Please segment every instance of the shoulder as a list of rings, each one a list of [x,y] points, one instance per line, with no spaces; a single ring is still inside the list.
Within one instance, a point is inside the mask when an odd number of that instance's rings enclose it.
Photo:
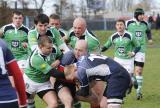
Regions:
[[[131,24],[136,22],[135,19],[129,19],[131,20],[127,20],[126,23],[126,27],[127,27]]]
[[[75,60],[76,59],[73,51],[69,51],[67,52],[63,55],[63,56],[61,60],[61,65],[64,65],[62,66],[73,64]]]
[[[3,31],[4,34],[7,30],[15,29],[14,28],[12,25],[13,24],[6,24],[8,25],[5,25],[2,27]]]
[[[145,21],[141,21],[141,23],[147,26],[148,26],[148,23]]]
[[[29,29],[29,28],[23,25],[21,25],[23,26],[19,29],[27,33],[28,35]]]

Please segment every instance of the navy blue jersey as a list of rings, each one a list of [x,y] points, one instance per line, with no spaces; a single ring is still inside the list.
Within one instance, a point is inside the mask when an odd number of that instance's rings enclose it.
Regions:
[[[108,56],[98,55],[91,54],[87,56],[83,56],[79,59],[81,60],[78,60],[77,65],[77,76],[80,82],[82,87],[88,86],[88,84],[90,80],[90,79],[94,79],[98,78],[102,80],[107,82],[107,81],[111,74],[115,74],[119,72],[120,72],[120,70],[124,67],[120,66],[120,64],[116,62],[112,59],[107,57]]]
[[[66,52],[63,56],[61,60],[61,63],[59,63],[63,66],[72,64],[78,61],[76,60],[78,59],[76,59],[73,51],[72,50],[67,52]]]
[[[14,59],[14,57],[11,52],[7,47],[7,45],[1,38],[0,40],[0,103],[7,103],[17,101],[17,97],[15,89],[11,86],[10,80],[8,78],[8,73],[6,68],[6,64],[7,64],[11,63]]]
[[[78,60],[77,65],[77,77],[80,83],[81,90],[77,91],[77,95],[84,96],[88,96],[89,94],[89,82],[97,78],[102,80],[106,82],[107,82],[107,86],[104,92],[104,96],[108,97],[107,98],[107,99],[115,97],[116,98],[123,99],[124,96],[125,98],[125,93],[129,86],[130,82],[130,77],[127,71],[118,63],[112,59],[102,55],[98,55],[90,54],[91,55],[83,56]]]

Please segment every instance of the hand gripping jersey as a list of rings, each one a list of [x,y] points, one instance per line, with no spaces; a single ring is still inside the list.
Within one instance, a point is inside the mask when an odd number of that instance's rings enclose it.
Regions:
[[[25,74],[32,80],[36,82],[41,83],[48,81],[49,81],[50,76],[49,72],[52,68],[51,65],[56,59],[60,57],[61,53],[58,49],[58,47],[56,52],[56,50],[51,53],[51,54],[47,56],[42,54],[39,48],[37,47],[32,53],[29,58],[29,62],[27,66],[27,69],[25,70]]]
[[[6,26],[2,27],[3,32],[3,36],[2,38],[6,41],[9,48],[12,52],[17,60],[23,60],[27,59],[28,55],[28,49],[23,46],[24,41],[26,43],[28,43],[28,30],[29,32],[28,28],[27,28],[23,25],[17,29],[15,26],[16,25],[11,24],[7,24],[9,25],[4,25]]]
[[[22,74],[14,58],[14,57],[9,49],[7,48],[7,44],[5,42],[0,39],[0,104],[3,103],[9,103],[18,101],[17,96],[17,94],[18,93],[20,101],[20,105],[26,105],[26,99],[25,88],[23,79]],[[12,75],[14,79],[16,90],[17,88],[17,93],[16,92],[15,88],[13,88],[11,84],[9,79],[8,78],[8,74]]]
[[[74,55],[73,51],[68,51],[68,52],[64,54],[60,62],[60,66],[59,64],[58,69],[60,72],[64,72],[64,66],[72,64],[77,62],[77,61]],[[73,81],[64,79],[57,79],[59,80],[63,80],[64,82],[68,82],[73,83]]]

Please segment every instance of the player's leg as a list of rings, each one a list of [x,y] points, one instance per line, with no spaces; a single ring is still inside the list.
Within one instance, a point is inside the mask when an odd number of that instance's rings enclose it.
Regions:
[[[35,108],[35,103],[34,98],[35,94],[30,94],[26,92],[27,98],[27,108]]]
[[[122,68],[120,72],[117,74],[112,74],[108,80],[106,90],[105,88],[104,96],[107,97],[107,108],[121,108],[121,104],[123,103],[123,98],[125,97],[127,89],[129,88],[130,82],[131,84],[130,76],[126,70]]]
[[[92,92],[94,92],[99,98],[99,100],[100,102],[103,96],[104,90],[106,86],[105,82],[100,80],[96,79],[96,81],[92,82],[94,85],[92,88]],[[93,104],[91,104],[91,108],[100,108],[100,105],[96,105],[96,106]]]
[[[70,90],[66,87],[64,87],[60,89],[58,93],[58,96],[62,103],[64,104],[65,108],[72,108],[72,104],[73,100]]]
[[[24,74],[23,73],[23,77],[25,84],[26,88],[27,102],[27,108],[35,108],[35,103],[34,98],[37,86],[36,87],[36,83],[31,80]]]
[[[37,93],[39,97],[45,101],[47,105],[47,108],[57,108],[58,106],[56,93],[52,90],[54,89],[48,89],[41,91]]]
[[[133,85],[136,90],[138,87],[137,81],[135,76],[134,73],[134,58],[128,59],[122,59],[115,57],[114,60],[118,62],[120,64],[127,70],[130,75],[131,79],[132,82],[127,94],[129,94],[131,92],[132,88]]]
[[[100,102],[100,108],[107,108],[108,104],[107,106],[107,97],[103,96]]]
[[[136,79],[138,83],[138,88],[136,90],[137,96],[137,100],[141,99],[142,97],[142,88],[143,78],[142,74],[145,60],[145,54],[143,53],[138,52],[135,57],[135,69]]]

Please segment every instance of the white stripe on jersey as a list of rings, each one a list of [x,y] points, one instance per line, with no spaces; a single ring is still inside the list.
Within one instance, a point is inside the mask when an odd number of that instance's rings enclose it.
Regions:
[[[18,99],[15,99],[13,100],[1,101],[0,102],[1,103],[9,103],[18,101]]]
[[[104,64],[100,64],[102,65],[99,65],[95,67],[87,69],[86,68],[86,73],[88,77],[96,75],[100,76],[104,76],[112,74],[111,73],[109,68],[108,65]]]

